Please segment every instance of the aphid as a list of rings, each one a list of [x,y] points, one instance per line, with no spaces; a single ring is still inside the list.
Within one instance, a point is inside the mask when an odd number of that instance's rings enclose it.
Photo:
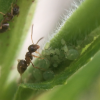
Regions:
[[[39,67],[35,67],[33,63],[30,61],[34,58],[32,57],[36,57],[42,59],[44,58],[41,58],[32,54],[33,53],[35,52],[38,53],[37,50],[37,48],[38,50],[40,46],[38,45],[37,45],[40,40],[44,38],[43,37],[38,40],[36,44],[33,43],[32,37],[33,29],[33,25],[32,25],[31,38],[33,44],[28,47],[28,51],[25,56],[25,60],[18,60],[18,62],[17,69],[20,74],[21,75],[22,75],[30,64],[31,63],[34,68],[38,68]]]

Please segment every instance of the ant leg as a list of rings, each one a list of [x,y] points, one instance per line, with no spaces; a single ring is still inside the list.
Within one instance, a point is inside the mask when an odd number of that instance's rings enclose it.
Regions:
[[[39,52],[35,51],[35,53],[39,54],[41,57],[41,54]]]
[[[41,68],[39,68],[34,66],[34,64],[30,61],[33,67],[39,69]]]
[[[9,31],[12,29],[8,28]]]
[[[2,29],[2,26],[0,26],[0,29]]]
[[[45,59],[34,55],[31,56],[42,59]]]
[[[13,17],[13,2],[11,5],[11,14]]]
[[[21,80],[21,84],[22,82],[22,74],[20,74]]]
[[[44,69],[37,67],[36,68],[32,62],[31,63],[34,68],[40,69],[46,71]]]
[[[0,12],[0,14],[5,15],[4,13]]]

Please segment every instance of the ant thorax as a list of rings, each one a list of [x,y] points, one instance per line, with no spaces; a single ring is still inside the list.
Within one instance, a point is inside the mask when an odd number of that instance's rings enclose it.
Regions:
[[[29,46],[28,49],[30,53],[32,53],[36,51],[38,51],[36,50],[40,48],[40,46],[36,44],[33,44]]]
[[[33,58],[32,54],[29,52],[27,52],[25,56],[25,59],[28,66]]]

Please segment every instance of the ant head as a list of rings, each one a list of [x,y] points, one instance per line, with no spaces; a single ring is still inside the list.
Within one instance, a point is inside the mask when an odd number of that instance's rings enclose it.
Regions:
[[[29,46],[28,49],[30,53],[32,53],[36,51],[38,51],[36,50],[40,48],[40,46],[38,45],[33,44]]]
[[[18,15],[19,13],[19,7],[16,3],[13,8],[13,15]]]
[[[32,61],[33,57],[32,54],[29,52],[27,52],[25,56],[26,58],[30,58]]]
[[[27,68],[27,64],[25,60],[18,60],[18,62],[17,69],[20,74],[23,74],[24,72]]]

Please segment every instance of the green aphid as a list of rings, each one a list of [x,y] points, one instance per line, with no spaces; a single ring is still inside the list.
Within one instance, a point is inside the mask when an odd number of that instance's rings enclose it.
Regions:
[[[59,60],[57,55],[55,55],[51,58],[55,61]]]
[[[81,48],[81,46],[79,45],[75,47],[75,49],[80,50]]]
[[[77,46],[82,45],[83,41],[81,40],[77,40],[77,45],[79,45]]]
[[[55,49],[55,53],[58,55],[60,55],[60,50],[59,49]]]
[[[45,50],[43,50],[42,53],[43,57],[45,54]]]
[[[55,54],[55,50],[52,49],[48,52],[50,52],[50,54]]]
[[[46,80],[50,80],[54,78],[54,72],[50,70],[48,70],[43,73],[43,78]]]
[[[50,55],[50,50],[47,49],[43,52],[45,52],[45,55]]]
[[[49,60],[45,59],[40,59],[39,58],[38,63],[34,64],[36,66],[41,70],[45,70],[49,68],[50,64]]]
[[[48,42],[47,42],[44,48],[44,49],[48,49],[50,47],[50,43]]]
[[[64,39],[61,39],[61,44],[63,45],[67,44],[66,43]]]
[[[48,55],[44,57],[46,58],[44,59],[50,60],[52,58]]]
[[[55,63],[54,62],[53,67],[57,67],[59,65]]]
[[[43,77],[42,78],[42,74],[41,70],[35,68],[33,71],[33,75],[34,77],[37,81],[41,81]]]
[[[70,60],[74,60],[78,58],[79,56],[79,52],[78,51],[74,49],[70,49],[66,54],[66,58]]]
[[[64,47],[62,47],[62,49],[64,52],[68,52],[68,48],[67,45],[64,45]]]
[[[67,46],[68,50],[71,49],[75,48],[72,46]]]
[[[60,59],[64,59],[65,57],[65,52],[61,50],[60,53],[59,57]]]

